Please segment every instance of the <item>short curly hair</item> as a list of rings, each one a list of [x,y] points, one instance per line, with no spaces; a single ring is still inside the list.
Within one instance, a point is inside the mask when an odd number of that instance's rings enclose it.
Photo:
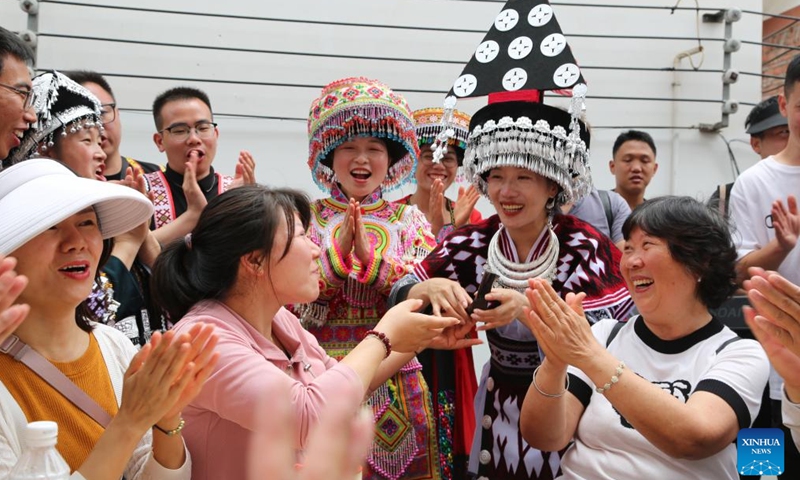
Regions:
[[[632,231],[636,228],[666,241],[671,255],[674,260],[683,265],[693,274],[699,278],[696,294],[701,302],[708,308],[715,308],[719,306],[732,295],[736,288],[736,278],[735,267],[737,255],[727,223],[721,215],[693,198],[685,196],[664,196],[648,200],[635,208],[624,224],[622,230],[625,240],[629,239]]]

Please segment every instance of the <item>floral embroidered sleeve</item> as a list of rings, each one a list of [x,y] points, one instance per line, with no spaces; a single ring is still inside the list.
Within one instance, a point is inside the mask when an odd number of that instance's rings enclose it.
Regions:
[[[308,233],[313,242],[321,248],[322,252],[317,262],[320,270],[320,294],[316,301],[307,304],[295,305],[292,309],[301,320],[303,324],[323,325],[327,319],[329,311],[328,304],[341,290],[350,274],[353,270],[352,253],[343,254],[339,249],[337,243],[324,232],[324,226],[320,224],[318,219],[326,215],[320,215],[320,209],[326,208],[315,202],[312,206],[312,220]]]
[[[415,207],[402,205],[399,220],[405,227],[401,233],[399,252],[403,252],[400,257],[390,257],[378,252],[373,251],[369,263],[358,272],[358,279],[360,283],[370,286],[384,295],[389,295],[392,287],[398,280],[413,270],[414,266],[425,258],[436,246],[436,241],[430,230],[430,225],[423,213]]]

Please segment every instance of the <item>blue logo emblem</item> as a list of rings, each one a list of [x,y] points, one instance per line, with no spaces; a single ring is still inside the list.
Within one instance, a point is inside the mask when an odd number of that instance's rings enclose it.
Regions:
[[[742,475],[781,475],[784,470],[784,432],[777,428],[747,428],[739,431],[737,438],[737,470]]]

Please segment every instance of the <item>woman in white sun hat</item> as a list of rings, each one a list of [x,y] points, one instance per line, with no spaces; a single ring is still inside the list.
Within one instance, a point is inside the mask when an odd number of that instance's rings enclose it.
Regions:
[[[17,259],[16,271],[30,280],[16,302],[30,306],[27,317],[0,346],[0,478],[5,478],[22,451],[21,438],[27,422],[48,419],[59,423],[59,451],[70,466],[74,479],[180,479],[190,479],[191,463],[180,434],[182,407],[196,395],[215,363],[213,327],[202,325],[184,335],[158,334],[138,353],[122,332],[93,322],[86,303],[96,272],[110,251],[111,238],[142,223],[152,214],[153,207],[146,197],[130,188],[79,178],[55,160],[37,159],[20,163],[0,172],[0,255],[11,255]]]

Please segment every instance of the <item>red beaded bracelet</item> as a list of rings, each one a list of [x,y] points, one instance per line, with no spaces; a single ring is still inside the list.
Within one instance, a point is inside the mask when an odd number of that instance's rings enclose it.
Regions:
[[[375,337],[382,342],[386,352],[385,354],[385,358],[389,357],[392,351],[391,343],[389,339],[386,334],[374,330],[370,330],[365,334],[364,338],[371,336]]]

